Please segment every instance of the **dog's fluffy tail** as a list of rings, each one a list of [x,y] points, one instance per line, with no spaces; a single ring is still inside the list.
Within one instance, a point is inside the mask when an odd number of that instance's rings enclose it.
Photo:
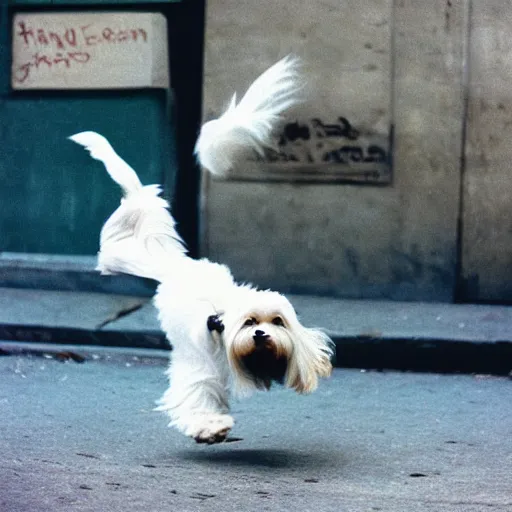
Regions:
[[[91,131],[87,131],[72,135],[69,139],[85,147],[90,153],[91,157],[102,162],[105,166],[107,171],[114,181],[120,185],[125,195],[139,191],[143,187],[135,171],[120,157],[116,153],[106,138],[97,133]]]
[[[252,149],[262,155],[265,147],[273,147],[271,133],[282,120],[281,113],[300,101],[303,84],[299,74],[299,58],[288,56],[275,64],[257,78],[237,105],[235,92],[232,98],[228,108],[219,118],[208,122],[203,125],[194,151],[201,165],[214,175],[225,175],[233,166],[242,153]]]
[[[175,229],[175,222],[168,210],[168,203],[160,197],[161,189],[158,185],[143,186],[134,170],[118,156],[108,141],[102,136],[94,132],[82,132],[69,137],[73,141],[85,147],[90,153],[92,157],[102,162],[113,180],[121,186],[124,196],[118,209],[112,214],[103,227],[101,233],[97,269],[104,274],[125,273],[162,281],[171,265],[173,258],[183,257],[186,251],[182,241]]]

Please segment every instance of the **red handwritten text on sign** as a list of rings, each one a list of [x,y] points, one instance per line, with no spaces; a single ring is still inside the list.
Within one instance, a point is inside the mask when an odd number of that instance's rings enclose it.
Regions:
[[[14,81],[21,84],[31,77],[32,73],[40,69],[69,68],[78,65],[87,65],[94,57],[94,47],[101,45],[144,44],[148,43],[148,32],[142,28],[117,28],[109,26],[102,27],[97,24],[89,24],[65,27],[59,30],[51,30],[31,25],[24,20],[20,20],[16,23],[15,32],[15,38],[27,49],[35,49],[34,53],[24,61],[16,64],[13,70]]]

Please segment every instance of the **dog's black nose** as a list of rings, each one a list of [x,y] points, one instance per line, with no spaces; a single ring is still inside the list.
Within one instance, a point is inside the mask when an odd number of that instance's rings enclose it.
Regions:
[[[257,347],[258,346],[265,344],[264,343],[270,336],[263,331],[261,330],[256,330],[254,333],[253,338]]]

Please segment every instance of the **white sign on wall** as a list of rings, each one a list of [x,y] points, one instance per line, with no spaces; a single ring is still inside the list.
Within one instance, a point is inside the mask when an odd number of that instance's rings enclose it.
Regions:
[[[13,52],[11,82],[13,89],[52,89],[133,88],[146,87],[165,88],[169,87],[167,28],[165,16],[158,13],[128,13],[124,12],[106,13],[87,13],[16,14],[13,21]]]

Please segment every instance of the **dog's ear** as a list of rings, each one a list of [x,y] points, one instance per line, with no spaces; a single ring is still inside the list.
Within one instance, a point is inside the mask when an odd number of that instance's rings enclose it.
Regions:
[[[299,393],[310,393],[318,387],[318,377],[327,377],[331,374],[332,368],[331,359],[333,355],[333,344],[329,337],[321,331],[316,329],[309,329],[299,325],[292,329],[293,343],[293,352],[289,361],[287,373],[285,381],[285,385]]]
[[[216,315],[210,315],[207,319],[207,327],[210,332],[217,331],[220,335],[224,331],[225,327],[223,323],[218,314],[214,314]]]

